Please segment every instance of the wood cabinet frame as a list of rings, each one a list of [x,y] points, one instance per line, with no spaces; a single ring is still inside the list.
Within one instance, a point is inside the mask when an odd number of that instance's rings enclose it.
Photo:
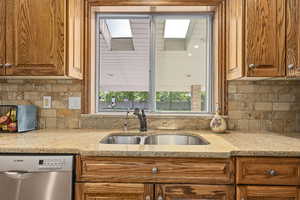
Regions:
[[[140,1],[132,0],[85,0],[85,25],[84,29],[85,33],[85,42],[84,46],[85,52],[83,87],[82,96],[82,113],[95,113],[95,89],[92,83],[95,79],[93,77],[95,73],[91,66],[92,66],[94,61],[91,58],[91,42],[94,40],[91,37],[91,32],[93,31],[91,25],[91,17],[94,13],[92,11],[93,7],[98,6],[216,6],[215,17],[215,21],[214,28],[215,32],[214,39],[217,41],[214,47],[214,52],[215,58],[214,62],[215,68],[218,72],[216,76],[217,83],[215,84],[218,89],[217,94],[214,95],[217,100],[219,104],[222,114],[227,114],[227,92],[226,69],[225,70],[226,62],[226,31],[225,22],[226,17],[225,13],[226,7],[226,0],[138,0]]]
[[[82,79],[83,65],[83,19],[84,1],[80,0],[54,0],[42,2],[38,0],[27,1],[11,0],[1,0],[0,5],[0,75],[2,77],[29,79],[35,78],[40,79],[47,79],[51,78],[56,79],[67,78]],[[5,67],[1,66],[6,63]]]

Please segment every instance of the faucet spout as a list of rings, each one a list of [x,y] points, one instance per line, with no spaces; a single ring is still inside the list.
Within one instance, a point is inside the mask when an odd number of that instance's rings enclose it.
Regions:
[[[140,131],[143,132],[147,131],[147,123],[146,116],[144,110],[141,110],[141,112],[139,108],[135,108],[134,111],[134,115],[138,117],[140,125]]]

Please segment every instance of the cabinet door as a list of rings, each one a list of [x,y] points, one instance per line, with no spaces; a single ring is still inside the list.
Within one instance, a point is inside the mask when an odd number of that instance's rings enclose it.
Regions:
[[[296,187],[272,186],[238,186],[237,189],[237,200],[300,200],[299,196],[299,192]]]
[[[243,19],[244,12],[243,11],[244,6],[244,2],[240,0],[232,0],[227,2],[227,11],[228,15],[227,20],[227,30],[228,28],[227,35],[228,44],[227,47],[227,79],[230,80],[240,78],[245,75],[244,74],[243,56],[244,49],[244,43],[243,45],[244,37],[243,30],[244,26]]]
[[[285,76],[285,7],[285,0],[246,0],[245,3],[246,6],[245,11],[246,12],[245,19],[245,63],[247,76],[254,77],[276,77]]]
[[[78,200],[146,200],[153,200],[153,198],[154,190],[153,185],[135,184],[130,184],[108,183],[78,183],[76,184],[75,199]]]
[[[69,62],[68,65],[68,76],[75,78],[82,79],[83,67],[83,24],[84,18],[83,14],[84,8],[84,1],[80,0],[69,0],[69,15],[68,19],[69,19],[68,23],[69,31],[68,29],[69,41],[69,47],[68,58]]]
[[[287,64],[287,75],[291,77],[298,76],[299,78],[300,74],[300,14],[299,12],[300,8],[300,4],[299,0],[288,0],[287,3]]]
[[[5,64],[5,11],[6,13],[5,5],[5,1],[1,0],[0,3],[0,76],[4,75],[5,72],[3,64]]]
[[[24,76],[57,76],[64,75],[65,63],[65,22],[66,18],[65,14],[66,10],[66,0],[6,0],[7,5],[6,14],[6,62],[13,65],[9,67],[6,70],[7,75]]]
[[[155,185],[155,193],[156,199],[161,200],[209,200],[234,200],[234,186],[216,185],[196,185],[168,184],[163,184],[159,185]]]

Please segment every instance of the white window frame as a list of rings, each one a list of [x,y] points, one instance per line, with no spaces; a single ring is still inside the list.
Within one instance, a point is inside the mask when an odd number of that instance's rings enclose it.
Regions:
[[[185,13],[175,14],[107,14],[96,13],[96,24],[96,41],[96,54],[95,63],[96,61],[95,78],[96,82],[95,93],[96,100],[95,103],[96,113],[120,113],[125,111],[120,111],[112,110],[110,111],[106,110],[104,111],[99,109],[99,83],[98,81],[100,77],[100,57],[98,52],[100,51],[100,19],[115,19],[146,18],[150,19],[150,53],[149,60],[150,58],[149,81],[149,100],[148,98],[149,108],[148,113],[161,114],[186,114],[190,115],[197,114],[202,114],[204,115],[211,114],[215,111],[214,100],[214,77],[213,54],[213,14],[208,13],[198,14]],[[156,108],[155,69],[156,52],[155,43],[155,32],[154,17],[166,17],[169,19],[182,19],[183,16],[187,18],[196,17],[196,18],[203,17],[208,18],[207,23],[207,33],[208,37],[209,45],[207,45],[207,61],[207,77],[206,79],[207,93],[206,112],[194,112],[188,111],[184,112],[172,111],[157,111]]]

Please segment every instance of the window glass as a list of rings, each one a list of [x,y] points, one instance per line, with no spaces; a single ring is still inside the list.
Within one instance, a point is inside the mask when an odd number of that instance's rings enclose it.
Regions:
[[[187,111],[198,112],[207,112],[207,93],[208,89],[207,74],[207,70],[209,62],[208,57],[209,54],[208,17],[176,17],[176,19],[172,19],[172,17],[159,16],[154,19],[155,27],[155,73],[156,109],[159,111],[176,111],[183,112]],[[167,34],[168,25],[172,27]],[[178,28],[181,31],[176,31]],[[169,22],[175,23],[173,24],[167,22]],[[177,29],[175,27],[177,23]]]
[[[105,17],[100,19],[100,37],[98,53],[99,58],[98,79],[98,99],[98,111],[121,111],[135,108],[148,109],[149,89],[150,36],[150,22],[149,18],[110,19]],[[128,41],[124,40],[114,40],[114,37],[119,37],[128,36],[129,32],[128,27],[130,27],[130,31],[132,34],[132,47],[128,48]],[[105,34],[105,24],[102,23],[106,23],[110,28],[107,29]]]
[[[96,75],[97,99],[97,108],[99,112],[108,111],[121,111],[132,110],[136,108],[144,109],[152,112],[207,113],[212,111],[212,93],[211,48],[212,41],[211,18],[209,15],[186,15],[182,14],[178,15],[139,15],[113,14],[111,15],[98,15],[97,20],[98,27],[97,32],[101,34],[97,37],[97,71]]]

